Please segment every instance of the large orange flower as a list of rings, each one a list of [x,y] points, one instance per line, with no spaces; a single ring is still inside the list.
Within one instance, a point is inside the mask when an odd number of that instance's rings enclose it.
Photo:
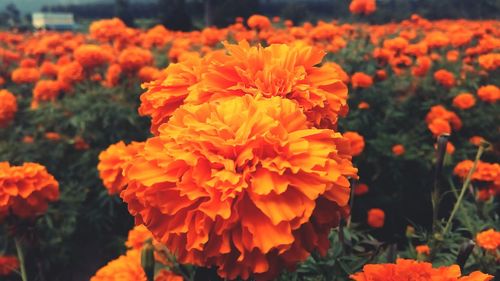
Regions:
[[[145,224],[158,241],[166,245],[177,257],[180,262],[206,266],[217,266],[219,274],[226,278],[233,279],[239,276],[246,279],[253,275],[258,278],[268,279],[277,275],[282,267],[291,266],[305,259],[315,248],[324,254],[328,248],[328,234],[331,227],[338,225],[340,218],[348,213],[349,185],[348,177],[356,177],[357,170],[352,166],[348,140],[331,130],[310,128],[306,117],[295,102],[277,97],[266,99],[247,96],[230,98],[198,105],[186,105],[176,110],[170,120],[159,128],[157,136],[147,140],[144,149],[133,160],[124,172],[130,184],[121,194],[137,224]]]
[[[11,214],[21,218],[30,218],[42,214],[46,211],[49,202],[57,200],[59,196],[59,187],[58,183],[53,176],[49,174],[44,166],[34,163],[25,163],[21,166],[12,166],[7,162],[0,162],[0,218],[4,217]]]
[[[107,19],[92,22],[89,28],[89,32],[91,37],[100,41],[107,41],[116,39],[122,36],[125,32],[126,26],[121,20],[117,18]]]
[[[144,144],[137,142],[133,142],[127,146],[123,141],[117,143],[110,146],[99,154],[99,162],[97,167],[99,172],[100,177],[109,194],[118,194],[127,184],[126,180],[123,176],[123,172],[127,165],[129,165],[130,160],[136,155],[139,150],[141,150]]]
[[[397,259],[396,264],[368,264],[363,267],[363,271],[356,273],[349,277],[356,281],[364,281],[409,280],[436,280],[459,281],[487,281],[491,280],[495,277],[478,271],[474,272],[470,275],[461,277],[461,271],[459,265],[454,265],[446,267],[433,268],[431,263],[423,262],[419,262],[414,260],[404,259]]]
[[[201,104],[209,101],[232,96],[253,95],[262,95],[266,97],[278,96],[294,100],[302,107],[310,121],[318,125],[323,121],[335,125],[338,117],[347,114],[347,88],[341,80],[341,74],[331,65],[317,67],[326,53],[318,49],[299,43],[290,45],[282,44],[274,44],[268,47],[252,47],[246,42],[241,42],[237,45],[226,44],[227,55],[220,52],[212,54],[200,60],[193,58],[188,62],[170,65],[167,69],[167,74],[164,80],[146,84],[147,92],[141,96],[142,105],[138,111],[143,115],[153,116],[152,132],[162,123],[166,121],[175,108],[184,103]]]
[[[0,90],[0,128],[3,128],[7,126],[13,119],[18,109],[16,97],[10,92],[7,90]]]

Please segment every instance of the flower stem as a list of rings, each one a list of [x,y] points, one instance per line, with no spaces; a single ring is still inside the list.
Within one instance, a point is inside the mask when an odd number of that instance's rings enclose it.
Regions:
[[[439,185],[443,164],[446,151],[446,147],[448,142],[449,135],[443,134],[438,137],[437,141],[436,160],[436,164],[434,176],[434,187],[431,195],[431,199],[433,210],[432,224],[433,226],[433,233],[438,233],[439,221],[439,205],[441,198],[440,190]]]
[[[20,239],[17,237],[14,238],[17,254],[19,262],[20,268],[21,277],[23,281],[27,281],[27,275],[25,265],[24,256]]]
[[[468,186],[469,186],[472,176],[472,175],[476,169],[478,163],[481,156],[484,151],[484,146],[481,145],[478,150],[472,167],[469,171],[467,176],[462,186],[462,188],[448,220],[444,228],[442,233],[443,237],[447,234],[451,226],[451,223],[455,216],[460,206]]]

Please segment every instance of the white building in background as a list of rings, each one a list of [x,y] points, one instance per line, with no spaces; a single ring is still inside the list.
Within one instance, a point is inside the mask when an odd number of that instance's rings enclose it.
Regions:
[[[69,30],[74,29],[75,25],[73,13],[55,13],[49,12],[45,13],[41,12],[36,13],[32,13],[32,24],[34,28],[39,29],[65,30]]]

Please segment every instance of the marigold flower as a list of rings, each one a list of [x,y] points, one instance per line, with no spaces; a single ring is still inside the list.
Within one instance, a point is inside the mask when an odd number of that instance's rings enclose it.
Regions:
[[[271,22],[268,17],[261,15],[256,14],[251,16],[250,16],[247,21],[247,24],[250,28],[255,29],[263,30],[267,29],[271,27]]]
[[[268,47],[252,47],[246,42],[241,42],[237,45],[226,44],[226,48],[229,53],[217,52],[209,54],[203,58],[191,57],[187,60],[176,64],[170,64],[165,71],[165,78],[144,85],[148,89],[141,97],[140,115],[152,116],[152,132],[156,132],[157,128],[168,119],[174,110],[184,103],[201,104],[211,100],[215,100],[248,94],[253,95],[262,95],[266,97],[278,96],[294,100],[302,107],[310,121],[317,125],[324,123],[336,124],[338,116],[343,116],[348,112],[347,99],[347,87],[341,80],[341,73],[331,64],[326,64],[321,67],[316,67],[321,61],[325,53],[319,49],[299,43],[291,44],[274,44]]]
[[[482,55],[478,57],[478,61],[481,67],[486,70],[491,71],[498,69],[500,66],[500,53],[489,53],[491,54]]]
[[[418,57],[416,61],[416,65],[412,70],[412,74],[415,76],[421,77],[425,76],[432,65],[432,61],[429,57],[425,56],[421,56],[423,57]]]
[[[0,128],[5,128],[13,120],[16,113],[18,109],[16,96],[15,96],[10,92],[7,90],[0,90]]]
[[[107,71],[106,74],[106,78],[104,82],[103,81],[104,86],[111,88],[117,85],[119,81],[122,70],[121,66],[118,64],[113,64],[109,66]]]
[[[76,82],[83,80],[84,76],[83,68],[81,64],[75,61],[61,66],[58,73],[57,81],[61,82],[60,83],[60,87],[62,85],[70,85]],[[66,91],[67,89],[62,88]]]
[[[487,281],[491,280],[495,277],[478,271],[471,273],[470,275],[461,277],[460,267],[457,265],[448,266],[448,267],[433,268],[431,263],[423,262],[419,262],[414,260],[404,259],[397,259],[395,264],[368,264],[363,267],[363,271],[354,274],[349,277],[356,281],[375,281],[398,280],[440,280],[475,281]]]
[[[89,27],[89,32],[91,37],[100,41],[108,41],[116,39],[120,37],[124,34],[126,29],[126,25],[121,20],[117,18],[107,19],[92,22]]]
[[[153,57],[150,51],[148,50],[137,47],[129,47],[121,52],[118,58],[118,62],[120,65],[123,71],[128,72],[133,72],[138,71],[142,67],[151,64],[153,61]]]
[[[470,143],[476,146],[482,145],[480,144],[483,142],[485,142],[485,139],[483,137],[479,136],[474,136],[469,139],[469,141]]]
[[[18,259],[14,256],[0,256],[0,276],[5,276],[9,275],[15,271],[19,268],[19,263]]]
[[[496,163],[489,163],[481,161],[478,161],[476,168],[471,177],[472,181],[478,181],[490,184],[490,188],[497,190],[500,188],[500,164]],[[473,166],[473,161],[469,160],[465,160],[460,162],[455,166],[454,170],[454,174],[463,180],[466,178],[469,172]]]
[[[397,144],[392,147],[392,153],[397,156],[403,155],[405,152],[405,147],[401,144]]]
[[[440,69],[434,73],[434,79],[441,85],[447,88],[450,88],[454,86],[455,84],[456,83],[454,74],[444,69]]]
[[[32,218],[44,213],[48,207],[48,203],[57,200],[59,196],[59,187],[58,183],[53,176],[49,174],[44,166],[34,163],[25,163],[21,166],[12,166],[7,162],[0,162],[0,219],[10,214],[23,218]]]
[[[133,142],[127,146],[123,141],[117,143],[110,146],[99,154],[99,162],[97,167],[99,172],[99,175],[110,195],[119,193],[127,184],[127,182],[123,175],[123,171],[130,163],[132,159],[142,147],[145,144],[138,142]]]
[[[187,104],[176,110],[170,120],[159,128],[158,135],[147,140],[145,146],[124,171],[130,185],[120,193],[138,224],[145,224],[159,242],[165,244],[170,251],[176,254],[180,263],[190,263],[202,266],[217,266],[219,275],[231,279],[238,277],[246,279],[252,276],[268,280],[277,275],[283,266],[291,266],[305,259],[314,248],[324,254],[328,247],[328,233],[330,228],[337,225],[348,210],[349,184],[347,177],[356,177],[357,170],[352,166],[348,140],[331,130],[310,128],[306,117],[295,102],[277,97],[266,99],[246,95],[197,105]]]
[[[149,82],[155,80],[159,78],[161,74],[160,70],[154,67],[149,66],[145,66],[141,68],[138,73],[138,76],[141,82]]]
[[[352,1],[349,6],[349,9],[352,14],[361,14],[368,15],[373,13],[376,9],[376,1],[374,0],[352,0]]]
[[[419,245],[418,247],[417,245],[415,249],[418,254],[425,255],[430,255],[430,247],[427,245]]]
[[[57,77],[58,71],[58,66],[55,64],[49,61],[44,61],[40,67],[40,71],[41,75],[42,75],[50,77]]]
[[[372,86],[373,82],[373,78],[370,76],[362,72],[355,72],[351,77],[351,83],[354,89],[359,88],[368,88]]]
[[[500,232],[493,229],[489,229],[481,232],[476,235],[476,241],[477,243],[480,247],[490,251],[494,251],[499,248],[500,248]]]
[[[80,45],[77,49],[75,49],[73,53],[75,60],[79,62],[85,69],[92,69],[96,67],[100,66],[109,62],[113,59],[112,54],[105,49],[100,46],[90,44]]]
[[[497,86],[493,85],[487,85],[479,88],[477,92],[478,97],[483,101],[491,103],[493,103],[499,100],[500,98],[500,90]]]
[[[440,118],[435,118],[437,119],[432,120],[428,125],[429,130],[433,133],[433,135],[437,137],[438,136],[442,134],[450,134],[451,132],[451,127],[449,123],[449,122],[444,119]]]
[[[59,133],[53,132],[47,132],[45,133],[45,137],[47,140],[56,141],[57,141],[61,139],[61,135]]]
[[[363,195],[367,193],[368,193],[369,189],[368,185],[367,185],[363,183],[358,183],[360,184],[355,185],[354,190],[354,194],[358,196]]]
[[[346,132],[342,135],[349,140],[351,151],[351,155],[353,156],[357,156],[361,154],[363,152],[365,145],[364,137],[359,134],[360,133],[354,132]]]
[[[374,228],[381,228],[384,226],[385,220],[385,212],[381,209],[377,208],[373,208],[369,210],[367,214],[367,221],[368,225]]]
[[[141,250],[143,246],[146,241],[153,238],[151,232],[143,225],[138,225],[133,228],[133,229],[129,231],[127,240],[125,244],[127,248],[137,250]]]
[[[366,102],[363,101],[358,104],[358,109],[368,109],[370,108],[370,104]]]
[[[116,259],[111,261],[106,265],[98,270],[94,276],[90,278],[90,281],[113,281],[126,280],[143,281],[147,281],[146,275],[141,265],[141,252],[138,250],[129,250],[126,254],[121,256]]]
[[[468,93],[461,93],[455,97],[452,102],[454,106],[460,109],[465,110],[470,108],[474,106],[476,102],[475,98],[472,94]]]
[[[12,70],[11,78],[14,83],[19,84],[33,83],[39,80],[40,78],[40,73],[38,69],[37,68],[29,67],[21,67],[23,68],[18,68],[13,71]]]
[[[60,85],[58,81],[50,80],[41,80],[36,83],[34,88],[33,91],[33,100],[36,101],[55,101],[57,98],[60,92]]]

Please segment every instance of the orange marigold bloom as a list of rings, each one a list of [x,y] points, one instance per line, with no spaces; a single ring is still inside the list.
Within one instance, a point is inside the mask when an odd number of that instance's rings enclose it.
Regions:
[[[353,156],[357,156],[361,154],[363,152],[365,145],[364,137],[358,133],[356,132],[347,132],[343,133],[344,137],[348,139],[350,144],[351,154]]]
[[[401,144],[397,144],[392,147],[392,153],[397,156],[403,155],[405,152],[405,147]]]
[[[499,100],[500,98],[500,90],[497,86],[493,85],[487,85],[479,88],[477,92],[478,97],[483,101],[491,103],[493,103]]]
[[[450,88],[454,86],[455,84],[456,83],[454,74],[444,69],[440,69],[434,73],[434,78],[438,83],[447,88]]]
[[[412,74],[415,76],[421,77],[425,76],[432,65],[432,61],[428,56],[424,56],[422,57],[418,57],[416,61],[416,65],[412,70]]]
[[[45,134],[45,138],[48,140],[56,141],[61,139],[61,135],[59,133],[53,132],[48,132],[46,133]]]
[[[352,0],[352,1],[349,6],[349,9],[352,14],[361,14],[368,15],[373,13],[376,9],[376,0]]]
[[[60,83],[60,85],[70,85],[76,82],[83,80],[84,76],[83,68],[81,64],[79,62],[75,61],[74,62],[68,63],[64,65],[60,66],[57,79]],[[68,89],[62,88],[66,91]]]
[[[430,255],[430,247],[427,245],[419,245],[418,247],[417,245],[415,249],[418,254],[425,255]]]
[[[14,118],[15,115],[18,109],[17,101],[16,96],[7,90],[0,90],[0,128],[4,128],[7,127]]]
[[[6,276],[17,270],[19,267],[19,263],[18,259],[14,256],[0,256],[0,276]]]
[[[143,149],[124,171],[130,185],[120,193],[138,224],[145,224],[159,242],[165,244],[181,263],[190,263],[202,266],[217,266],[219,275],[228,279],[253,277],[269,280],[276,276],[283,266],[292,266],[308,257],[312,250],[317,249],[324,254],[328,248],[328,232],[348,213],[349,185],[348,177],[356,177],[357,170],[352,166],[348,140],[332,130],[311,128],[306,117],[295,102],[277,97],[267,98],[255,98],[248,95],[205,103],[201,105],[185,105],[176,110],[168,122],[161,126],[157,136],[147,140]]]
[[[370,108],[370,104],[366,102],[363,101],[358,104],[358,109],[368,109]]]
[[[92,22],[89,28],[89,32],[91,37],[100,41],[108,41],[122,37],[125,32],[126,26],[121,20],[117,18],[107,19]]]
[[[41,80],[36,83],[36,84],[33,90],[33,100],[36,101],[55,101],[57,98],[60,92],[60,85],[58,81],[50,80]]]
[[[119,81],[120,76],[122,72],[122,69],[120,65],[118,64],[113,64],[109,66],[106,73],[106,78],[104,82],[103,81],[104,86],[111,88],[117,85]]]
[[[367,214],[367,221],[368,225],[374,228],[381,228],[384,226],[385,220],[385,212],[381,209],[377,208],[373,208],[369,210]]]
[[[77,49],[75,49],[73,53],[75,60],[79,62],[83,67],[87,69],[91,69],[100,66],[109,62],[113,59],[113,55],[105,49],[100,46],[90,44],[80,45]]]
[[[274,44],[268,47],[251,47],[248,43],[243,41],[236,45],[225,44],[229,55],[222,52],[213,52],[203,58],[191,57],[187,60],[176,64],[170,64],[165,71],[165,78],[144,85],[148,89],[141,97],[140,115],[152,116],[152,131],[155,132],[162,123],[166,122],[174,110],[184,103],[201,104],[211,100],[216,100],[234,96],[251,95],[262,95],[266,97],[278,96],[294,100],[302,107],[310,121],[317,125],[324,123],[336,124],[338,116],[343,116],[348,112],[347,99],[347,87],[341,80],[342,74],[331,64],[317,67],[326,53],[318,49],[301,43],[288,44]]]
[[[90,281],[147,281],[147,277],[141,264],[141,251],[133,249],[126,252],[126,254],[121,256],[116,259],[111,261],[106,265],[98,270],[95,275],[91,277]],[[164,269],[156,273],[154,281],[181,281],[184,279],[180,276],[176,275]]]
[[[480,247],[490,251],[494,251],[499,248],[500,248],[500,232],[493,229],[488,229],[490,230],[483,231],[477,234],[476,237],[476,241],[477,243]]]
[[[486,70],[491,71],[495,70],[500,67],[500,53],[489,53],[491,54],[482,55],[478,57],[478,61],[481,67]]]
[[[355,72],[351,77],[351,83],[354,89],[355,88],[368,88],[372,86],[373,82],[373,78],[370,76],[362,72]]]
[[[153,57],[150,51],[148,50],[137,47],[129,47],[121,52],[118,58],[118,62],[122,68],[123,71],[128,72],[133,72],[138,71],[142,67],[151,64],[153,61]]]
[[[144,144],[139,142],[133,142],[127,146],[123,141],[117,143],[110,146],[99,154],[99,162],[97,167],[99,172],[100,177],[109,194],[118,194],[127,184],[127,182],[123,175],[123,171],[130,163],[130,162]]]
[[[465,110],[470,108],[474,106],[476,102],[475,98],[472,94],[468,93],[460,93],[460,94],[456,96],[453,100],[453,106],[454,106],[460,109]]]
[[[141,82],[149,82],[155,80],[159,78],[161,74],[160,70],[154,67],[150,66],[145,66],[141,68],[138,73],[138,76]]]
[[[374,281],[399,280],[403,281],[410,280],[420,280],[424,281],[433,280],[462,281],[487,281],[491,280],[495,277],[478,271],[471,273],[470,275],[461,277],[461,271],[459,265],[454,265],[446,267],[433,268],[431,263],[423,262],[419,262],[415,260],[403,259],[397,259],[395,264],[368,264],[363,267],[363,271],[354,274],[349,277],[356,281]]]
[[[470,143],[476,146],[478,146],[483,142],[485,142],[485,139],[483,137],[479,136],[474,136],[469,139],[469,141]]]
[[[433,133],[433,135],[437,137],[438,136],[442,134],[450,134],[451,132],[451,127],[449,122],[444,119],[440,118],[435,118],[437,119],[432,120],[428,125],[429,130]]]
[[[271,27],[271,22],[268,17],[261,15],[256,14],[251,16],[250,16],[247,21],[247,24],[250,28],[255,29],[263,30],[267,29]]]
[[[354,190],[354,194],[358,196],[363,195],[367,193],[368,193],[369,189],[368,185],[367,185],[363,183],[358,183],[360,184],[355,185]]]
[[[59,196],[59,185],[52,175],[48,173],[44,166],[34,163],[25,163],[21,166],[12,166],[7,162],[0,162],[0,219],[10,214],[23,218],[32,218],[44,213],[46,211],[49,202],[57,200]]]
[[[55,64],[49,61],[44,61],[40,67],[40,73],[45,76],[53,77],[57,77],[58,71],[58,66]]]
[[[31,67],[29,68],[18,68],[13,71],[11,75],[11,78],[14,83],[20,84],[29,83],[33,83],[39,80],[40,78],[40,73],[38,69],[36,68]]]
[[[476,168],[471,177],[472,180],[476,181],[480,181],[490,183],[492,188],[495,189],[500,187],[500,164],[496,163],[490,163],[479,161]],[[462,180],[466,178],[473,165],[473,161],[469,160],[465,160],[460,162],[455,166],[454,170],[454,174],[461,178]]]
[[[151,232],[143,225],[138,225],[133,228],[133,229],[129,231],[127,240],[125,244],[127,248],[137,250],[141,250],[143,246],[146,241],[153,238]]]

